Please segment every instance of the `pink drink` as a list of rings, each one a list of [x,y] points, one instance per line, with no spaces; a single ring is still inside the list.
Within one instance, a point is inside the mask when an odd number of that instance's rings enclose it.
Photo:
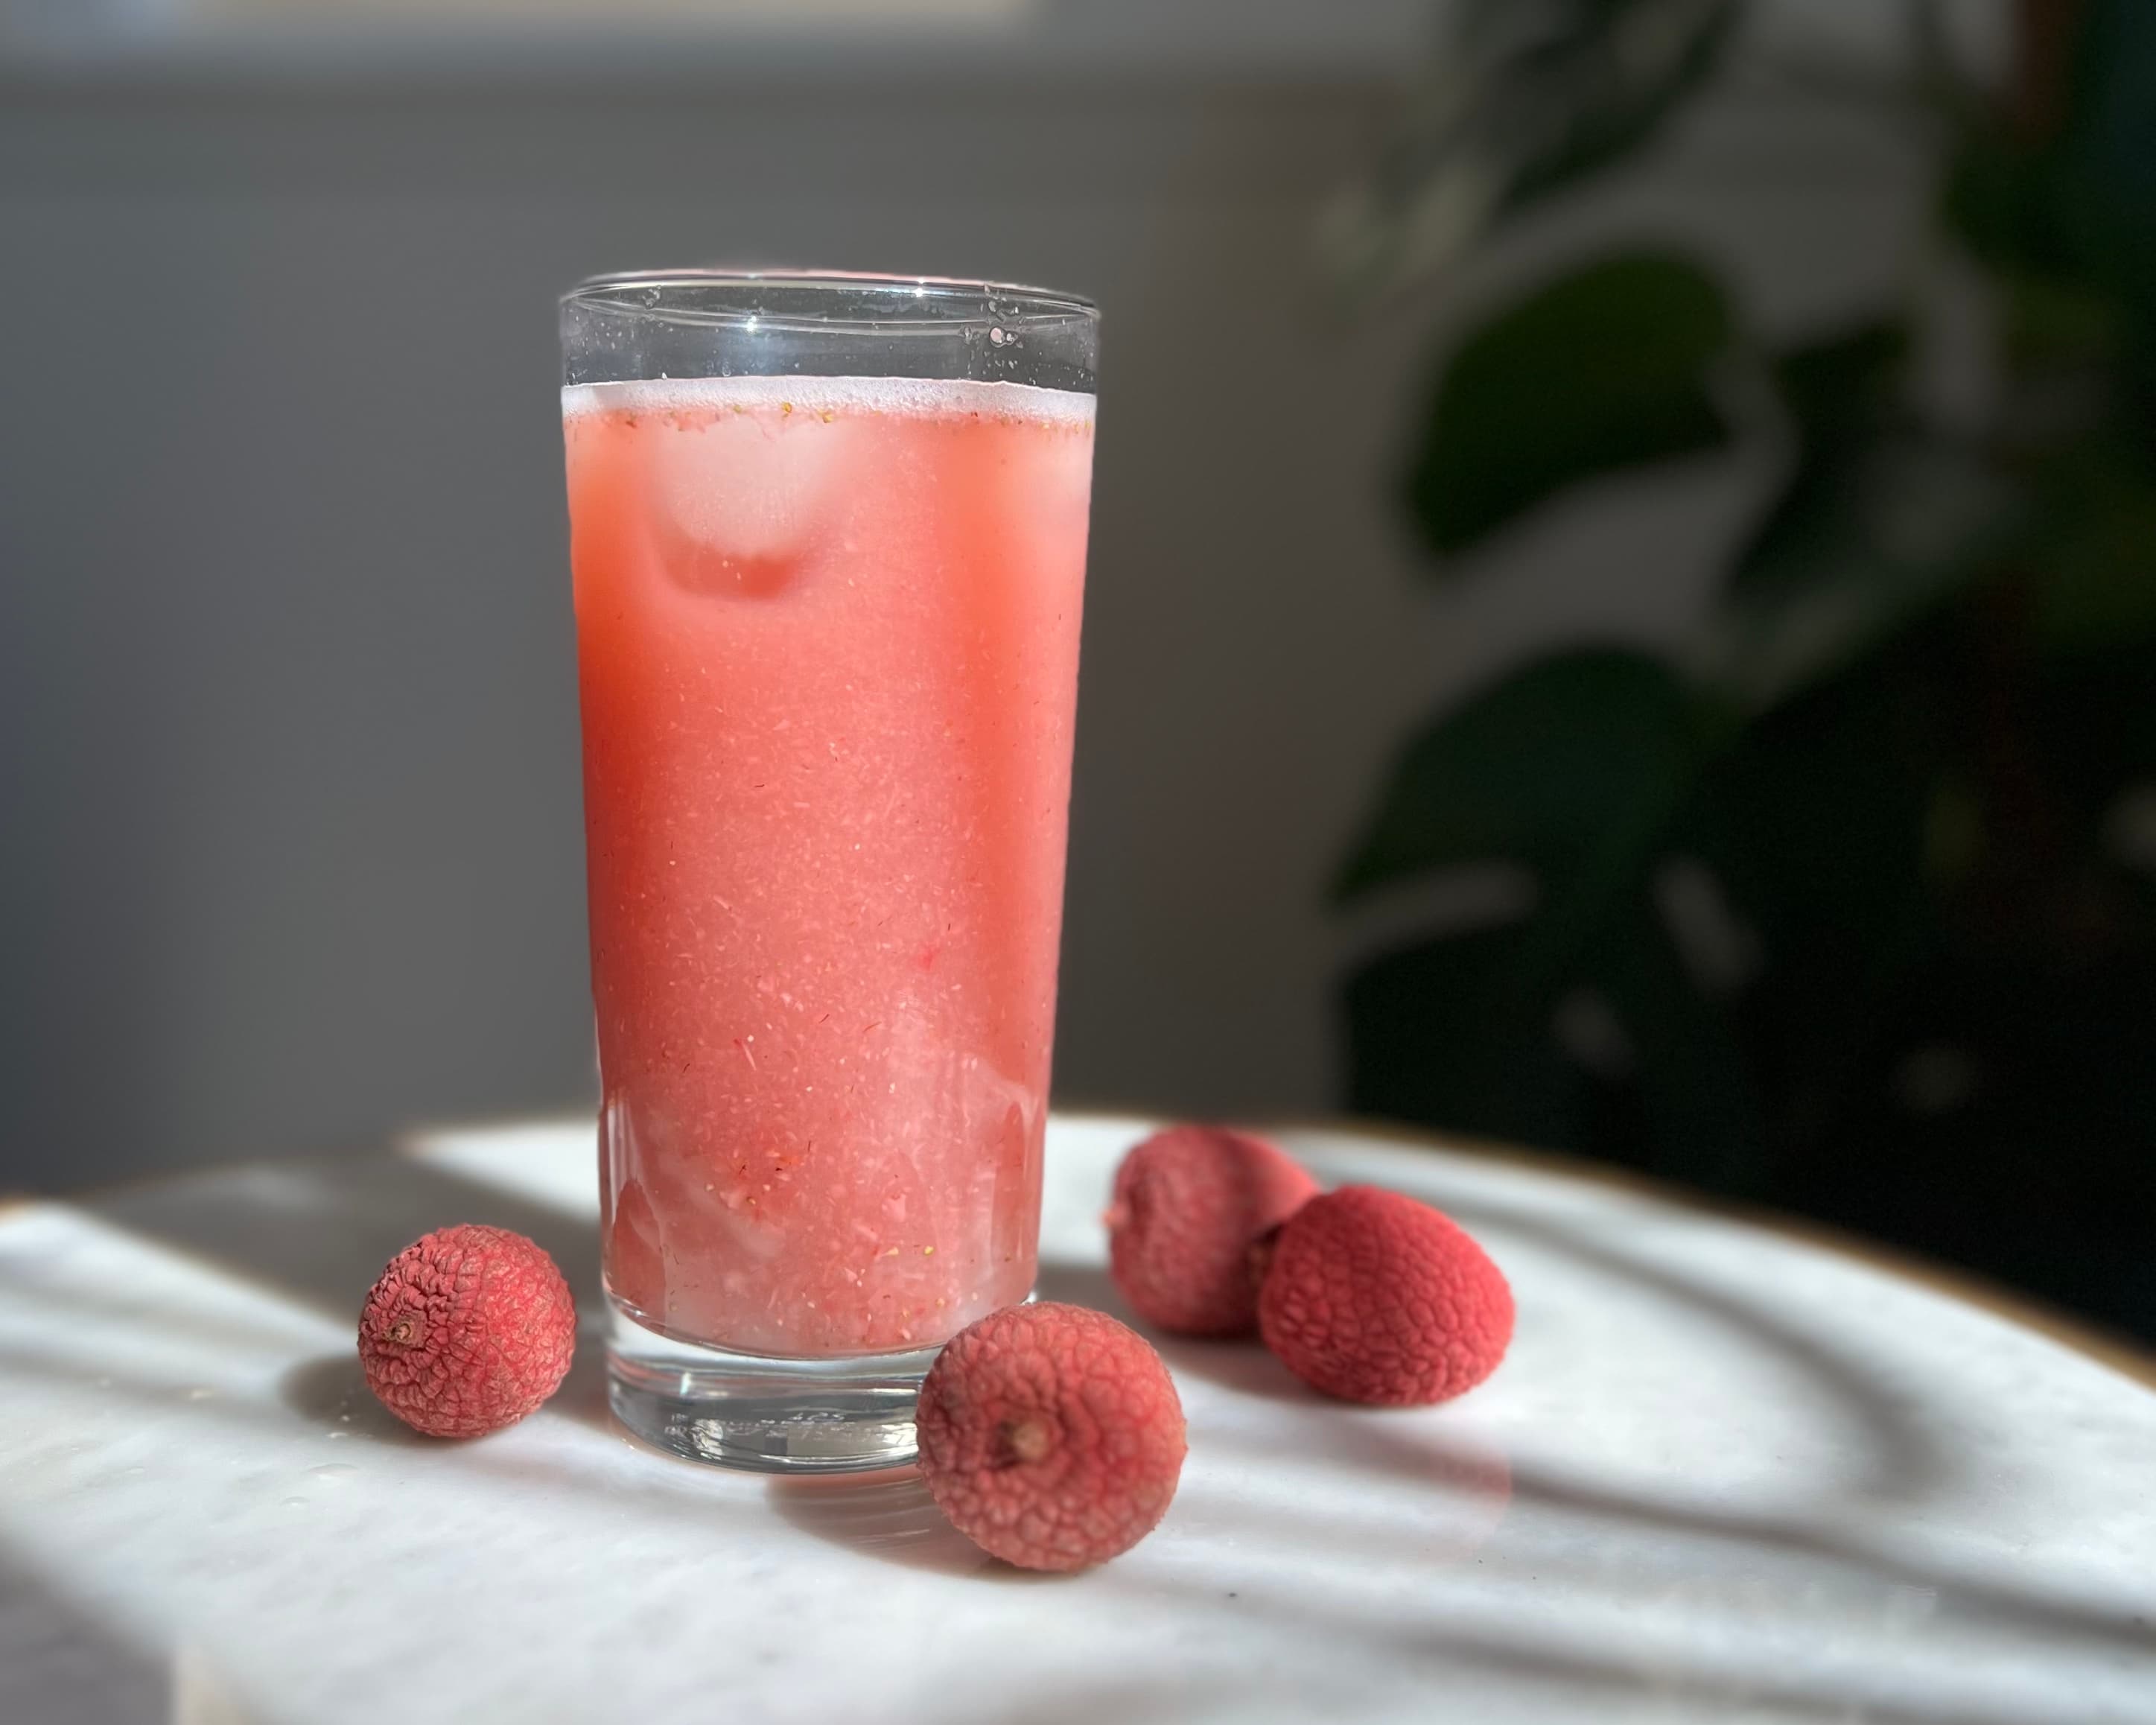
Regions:
[[[817,1358],[928,1347],[1031,1289],[1052,1032],[1092,434],[1091,397],[1006,384],[803,377],[571,386],[563,395],[583,711],[593,969],[604,1095],[602,1134],[606,1273],[610,1292],[653,1329],[742,1353]]]

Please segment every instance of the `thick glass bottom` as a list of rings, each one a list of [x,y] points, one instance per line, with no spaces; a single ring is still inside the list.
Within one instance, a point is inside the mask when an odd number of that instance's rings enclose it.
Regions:
[[[916,1457],[915,1410],[920,1384],[938,1349],[822,1360],[773,1359],[685,1343],[648,1328],[616,1307],[608,1350],[609,1402],[615,1414],[632,1432],[654,1445],[693,1461],[778,1475],[865,1472],[911,1464]]]

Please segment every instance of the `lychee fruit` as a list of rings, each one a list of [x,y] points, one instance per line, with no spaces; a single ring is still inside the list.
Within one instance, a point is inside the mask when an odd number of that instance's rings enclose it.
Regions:
[[[531,1240],[506,1230],[468,1224],[446,1228],[422,1237],[392,1260],[367,1294],[358,1325],[358,1351],[370,1389],[394,1415],[425,1435],[450,1438],[476,1437],[505,1428],[531,1413],[552,1395],[569,1368],[578,1324],[571,1292],[553,1260]]]
[[[1501,1362],[1513,1332],[1513,1297],[1504,1275],[1471,1236],[1440,1212],[1398,1193],[1368,1186],[1348,1186],[1310,1200],[1271,1240],[1259,1301],[1260,1329],[1265,1344],[1291,1370],[1318,1390],[1344,1399],[1383,1405],[1414,1405],[1447,1400],[1481,1382]]]
[[[916,1420],[921,1471],[932,1497],[959,1531],[988,1553],[1020,1568],[1068,1572],[1103,1561],[1127,1550],[1158,1525],[1173,1497],[1187,1447],[1184,1416],[1173,1380],[1157,1353],[1136,1332],[1102,1312],[1070,1305],[1049,1302],[1004,1309],[968,1327],[944,1347],[922,1384]]]
[[[1320,1189],[1312,1176],[1277,1146],[1255,1136],[1218,1127],[1184,1125],[1157,1132],[1131,1149],[1117,1168],[1108,1217],[1111,1274],[1118,1289],[1141,1317],[1164,1330],[1199,1337],[1245,1336],[1255,1329],[1258,1278],[1250,1255],[1252,1242],[1291,1215]]]

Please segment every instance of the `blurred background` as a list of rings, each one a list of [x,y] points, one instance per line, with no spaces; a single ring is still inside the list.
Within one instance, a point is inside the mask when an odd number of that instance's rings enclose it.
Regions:
[[[416,1121],[562,1108],[593,1094],[553,299],[594,270],[697,262],[787,262],[1036,280],[1098,297],[1106,343],[1058,1062],[1062,1100],[1246,1117],[1348,1109],[1563,1148],[1862,1227],[2156,1334],[2156,10],[2131,0],[0,0],[0,1187],[58,1188],[199,1161],[355,1146]]]

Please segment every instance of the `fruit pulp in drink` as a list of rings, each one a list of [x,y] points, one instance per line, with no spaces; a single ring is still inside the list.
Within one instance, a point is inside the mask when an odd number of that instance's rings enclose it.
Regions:
[[[583,729],[592,969],[601,1065],[603,1240],[608,1291],[639,1322],[680,1339],[747,1353],[809,1359],[922,1348],[1027,1294],[1033,1282],[1054,1012],[1092,440],[1091,397],[1002,383],[801,377],[579,384],[563,392]]]

